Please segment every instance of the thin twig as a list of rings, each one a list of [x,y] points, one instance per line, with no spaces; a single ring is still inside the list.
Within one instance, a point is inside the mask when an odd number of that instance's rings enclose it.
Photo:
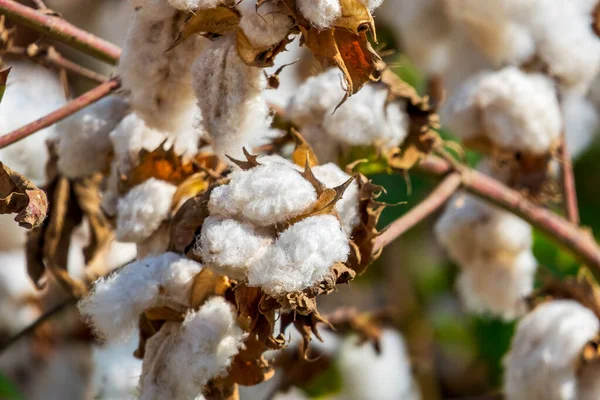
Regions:
[[[70,297],[64,301],[48,311],[31,324],[12,337],[5,343],[0,346],[0,354],[1,354],[15,343],[22,338],[27,336],[34,332],[38,327],[51,318],[56,315],[63,311],[67,307],[76,303],[78,299],[74,297]]]
[[[387,245],[413,227],[444,205],[447,201],[456,191],[460,187],[461,181],[461,175],[458,173],[450,173],[428,196],[428,197],[418,204],[407,213],[389,225],[386,229],[376,240],[374,250],[376,252]]]
[[[112,64],[116,64],[121,54],[121,49],[115,45],[98,37],[76,27],[57,16],[44,14],[44,13],[23,5],[11,0],[0,0],[0,15],[5,15],[14,22],[25,26],[47,35],[55,39],[65,43],[83,52],[101,60]]]
[[[0,149],[25,138],[36,132],[49,126],[63,119],[88,106],[108,95],[120,87],[120,82],[115,78],[108,81],[85,93],[79,97],[71,101],[64,106],[53,112],[12,132],[6,134],[0,137]]]
[[[560,148],[560,153],[562,178],[563,200],[567,219],[574,224],[578,226],[580,222],[575,181],[573,171],[572,160],[567,146],[565,134],[563,129],[562,138],[562,142]]]
[[[590,233],[571,223],[565,219],[545,208],[535,205],[520,193],[494,179],[469,168],[463,175],[463,187],[469,192],[519,216],[544,233],[568,250],[582,262],[600,274],[600,248]],[[450,164],[437,157],[430,156],[424,162],[419,165],[417,169],[428,174],[436,176],[444,176],[453,170]]]

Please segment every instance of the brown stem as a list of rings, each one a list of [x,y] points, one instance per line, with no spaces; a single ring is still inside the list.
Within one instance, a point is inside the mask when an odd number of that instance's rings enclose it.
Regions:
[[[566,216],[569,221],[578,226],[580,222],[575,182],[572,163],[572,161],[568,149],[564,132],[563,130],[562,139],[562,143],[560,147],[560,156],[562,168],[561,170],[562,174],[562,183],[565,211]]]
[[[45,4],[43,0],[32,0],[36,7],[39,9],[45,10],[49,8],[45,5]]]
[[[561,217],[542,207],[535,205],[520,193],[506,186],[497,180],[468,168],[463,174],[463,187],[469,192],[519,216],[544,233],[575,255],[578,259],[600,274],[600,248],[591,234]],[[443,176],[452,171],[450,164],[437,157],[430,156],[418,166],[418,170],[436,176]]]
[[[413,227],[444,205],[450,197],[454,194],[461,184],[461,175],[458,173],[450,173],[428,196],[428,197],[418,204],[407,213],[389,225],[386,229],[376,240],[374,250],[376,252],[387,245]]]
[[[37,120],[14,131],[6,134],[0,137],[0,149],[25,138],[32,134],[53,124],[63,119],[88,106],[108,95],[120,87],[120,82],[115,78],[108,81],[85,93],[79,97],[71,101],[61,108]]]
[[[11,0],[0,0],[0,15],[5,15],[14,22],[28,27],[69,45],[83,52],[106,62],[113,64],[117,63],[121,53],[121,49],[117,46],[85,31],[78,28],[59,17],[45,14],[34,9],[23,5]]]

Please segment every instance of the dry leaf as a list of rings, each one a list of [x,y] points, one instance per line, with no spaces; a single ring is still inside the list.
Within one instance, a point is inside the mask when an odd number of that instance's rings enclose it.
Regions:
[[[28,229],[40,226],[46,217],[48,209],[48,202],[46,193],[35,186],[26,178],[0,162],[0,214],[6,214],[17,213],[15,220],[21,226]]]
[[[214,295],[223,296],[230,286],[229,278],[218,274],[208,268],[204,268],[195,276],[190,293],[190,307],[194,309],[199,309],[204,302],[210,297]]]
[[[178,311],[168,307],[154,307],[156,308],[151,308],[144,311],[144,314],[147,320],[152,321],[166,321],[183,322],[185,313],[181,311]]]
[[[228,376],[231,381],[244,386],[253,386],[272,378],[275,372],[271,365],[262,355],[268,348],[254,336],[252,335],[244,343],[245,347],[234,358],[231,365]]]
[[[294,40],[287,38],[272,46],[268,47],[257,47],[252,44],[242,29],[238,27],[236,35],[236,51],[241,60],[247,65],[257,67],[264,68],[273,66],[275,56],[281,52],[286,50],[286,46]]]
[[[377,43],[375,26],[373,18],[366,6],[361,2],[357,0],[340,0],[341,10],[341,16],[334,21],[333,25],[335,28],[344,29],[356,35],[363,33],[370,32],[376,44]]]
[[[383,330],[381,323],[389,318],[389,310],[384,310],[375,313],[365,312],[360,312],[355,308],[351,308],[340,308],[332,313],[327,315],[326,319],[334,326],[337,333],[342,334],[353,333],[358,334],[360,340],[359,344],[370,342],[374,347],[378,355],[381,351],[380,340]]]
[[[304,139],[305,138],[292,127],[291,133],[295,141],[296,147],[292,154],[292,161],[297,165],[302,167],[308,165],[309,167],[313,167],[319,165],[317,157],[309,143]]]
[[[210,36],[221,35],[235,30],[239,24],[240,18],[240,14],[236,9],[223,6],[217,6],[216,8],[196,10],[183,25],[182,30],[169,50],[177,46],[193,35],[198,33],[207,34]]]

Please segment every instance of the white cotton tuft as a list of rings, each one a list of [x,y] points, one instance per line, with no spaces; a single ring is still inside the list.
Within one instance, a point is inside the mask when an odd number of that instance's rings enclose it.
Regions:
[[[520,321],[512,341],[511,349],[504,361],[505,373],[504,392],[509,400],[545,399],[550,400],[574,400],[583,398],[578,394],[577,370],[580,359],[580,352],[585,344],[597,334],[600,327],[598,319],[591,310],[572,300],[557,300],[540,305]]]
[[[117,223],[116,234],[117,240],[125,242],[140,242],[150,237],[153,233],[169,215],[172,199],[177,187],[167,182],[151,178],[131,189],[123,198],[119,199],[117,209]]]
[[[137,261],[130,264],[110,275],[97,281],[89,295],[79,302],[79,311],[88,319],[99,336],[109,340],[121,340],[127,337],[137,326],[139,315],[149,308],[167,306],[177,309],[184,309],[189,306],[189,294],[193,278],[203,268],[200,264],[174,253],[165,253],[159,256],[152,257]]]
[[[237,7],[241,14],[239,27],[241,28],[252,45],[261,48],[266,48],[272,46],[286,38],[293,24],[292,20],[287,15],[284,4],[280,2],[264,3],[256,10],[256,0],[243,0]]]
[[[173,7],[185,11],[191,11],[201,9],[208,9],[216,7],[221,3],[220,0],[168,0],[169,4]]]
[[[96,172],[100,172],[108,170],[112,147],[109,135],[125,116],[129,109],[128,103],[120,97],[110,96],[70,116],[56,125],[57,137],[58,168],[61,173],[70,178],[79,178],[91,175]]]
[[[132,356],[137,347],[138,338],[134,336],[125,343],[117,343],[105,344],[101,346],[95,345],[92,348],[92,363],[93,369],[89,391],[89,398],[113,400],[135,398],[137,390],[137,384],[141,373],[142,361]]]
[[[345,95],[345,91],[343,88],[343,77],[341,71],[337,68],[331,68],[326,71],[318,75],[310,77],[301,85],[297,88],[293,97],[291,97],[286,109],[286,115],[296,124],[301,125],[310,125],[318,123],[324,119],[325,115],[331,112],[343,99]]]
[[[342,226],[347,235],[351,235],[353,231],[360,223],[359,198],[359,189],[358,184],[355,179],[347,188],[342,197],[336,204],[336,209],[342,222]],[[318,166],[312,168],[313,173],[317,179],[329,188],[337,187],[345,182],[352,177],[343,171],[335,164],[330,163]]]
[[[32,62],[23,60],[7,62],[4,66],[12,66],[0,108],[0,134],[8,133],[38,119],[66,104],[63,85],[53,71]],[[0,160],[14,170],[25,176],[37,185],[42,185],[45,181],[45,166],[48,159],[48,152],[46,144],[46,139],[56,136],[56,125],[41,130],[35,134],[0,150]]]
[[[182,324],[167,322],[154,337],[148,339],[141,380],[141,400],[169,399],[178,400],[203,399],[202,394],[204,387],[210,380],[225,374],[233,358],[243,346],[245,335],[243,331],[237,324],[237,317],[231,305],[223,297],[214,297],[209,300],[197,311],[189,311]]]
[[[139,1],[143,3],[130,24],[128,35],[118,67],[118,74],[122,81],[123,88],[131,93],[131,103],[134,110],[150,127],[163,131],[178,133],[193,129],[197,115],[191,83],[190,65],[205,45],[205,39],[198,35],[189,38],[183,43],[168,51],[178,36],[185,20],[185,15],[173,8],[164,0]]]
[[[442,120],[453,133],[463,139],[468,139],[482,135],[503,149],[535,154],[542,154],[548,152],[559,137],[562,126],[561,114],[554,85],[550,79],[540,74],[527,74],[514,67],[507,67],[499,71],[477,76],[462,86],[457,93],[447,103],[442,114]]]
[[[407,135],[408,117],[402,109],[402,105],[396,102],[387,104],[388,92],[386,87],[366,84],[356,95],[351,97],[335,111],[335,107],[325,113],[322,124],[323,128],[333,137],[343,143],[354,145],[371,145],[378,144],[388,146],[399,146]]]
[[[341,5],[339,0],[298,0],[296,4],[302,14],[310,23],[318,28],[329,28],[336,20],[342,16],[342,12]]]
[[[366,7],[372,12],[373,11],[377,8],[383,4],[383,0],[361,0],[361,3]]]
[[[291,226],[280,234],[276,241],[258,261],[250,269],[248,279],[250,286],[260,286],[267,294],[279,294],[289,292],[300,291],[320,281],[326,274],[334,263],[346,261],[350,250],[347,237],[341,228],[339,221],[332,215],[321,215],[307,218]]]
[[[200,256],[204,265],[212,268],[221,274],[227,275],[235,279],[241,280],[245,279],[249,267],[264,254],[268,247],[272,243],[272,239],[257,232],[252,225],[234,220],[210,216],[203,221],[200,237],[196,244],[195,253]]]
[[[570,155],[575,158],[586,150],[592,143],[596,137],[598,129],[600,126],[600,116],[597,110],[591,102],[584,97],[576,94],[566,95],[562,100],[562,105],[563,115],[567,144],[567,148]]]
[[[266,88],[266,80],[263,74],[262,69],[246,65],[237,54],[235,36],[227,35],[213,41],[198,57],[192,66],[193,88],[196,94],[197,102],[203,117],[201,124],[210,137],[215,151],[219,156],[228,155],[235,158],[243,158],[242,148],[252,149],[269,130],[269,126],[272,119],[268,106],[261,92]]]
[[[232,173],[228,184],[217,187],[212,191],[208,206],[210,214],[228,217],[236,217],[259,226],[266,226],[287,220],[299,214],[313,204],[317,198],[315,188],[296,169],[286,168],[279,164],[268,164],[255,167],[245,171],[240,170]]]

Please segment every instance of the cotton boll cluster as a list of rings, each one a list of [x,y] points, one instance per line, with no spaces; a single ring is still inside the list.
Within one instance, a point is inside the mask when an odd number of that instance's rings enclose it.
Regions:
[[[164,0],[145,0],[143,1],[134,1],[133,5],[137,10],[129,28],[128,37],[120,61],[118,71],[123,87],[131,93],[131,103],[134,110],[150,127],[163,131],[178,133],[193,129],[194,122],[197,117],[191,85],[190,65],[206,44],[201,36],[191,37],[183,43],[168,51],[175,41],[186,17]]]
[[[58,164],[59,171],[64,175],[70,178],[78,178],[88,176],[96,172],[102,172],[108,168],[112,147],[109,135],[120,122],[129,110],[129,106],[125,100],[116,96],[110,96],[74,114],[56,125],[57,137],[57,153],[59,157]]]
[[[199,264],[174,253],[165,253],[158,256],[148,258],[131,263],[118,272],[96,282],[91,293],[78,304],[81,312],[91,323],[99,335],[109,340],[126,338],[134,329],[137,323],[139,315],[148,308],[166,306],[176,309],[184,309],[189,307],[189,295],[193,278],[203,267]]]
[[[168,322],[148,341],[143,367],[140,398],[144,400],[163,399],[168,398],[176,400],[203,399],[202,390],[208,381],[225,373],[231,362],[232,357],[242,348],[245,335],[236,323],[236,315],[231,305],[221,297],[214,297],[206,302],[198,311],[189,311],[182,324]]]
[[[259,48],[267,48],[278,43],[286,38],[292,25],[292,21],[285,11],[285,8],[282,2],[265,3],[257,9],[256,7],[257,3],[255,0],[243,0],[237,7],[241,14],[240,24],[239,25],[251,44]]]
[[[504,392],[509,400],[539,399],[560,400],[570,400],[590,398],[585,388],[593,390],[593,387],[582,385],[583,392],[579,392],[579,376],[585,376],[585,371],[577,371],[583,346],[597,334],[600,327],[598,319],[591,310],[572,300],[556,300],[540,305],[519,322],[510,350],[504,361],[505,373]]]
[[[535,155],[547,153],[559,137],[562,127],[561,114],[554,87],[550,79],[540,74],[527,74],[514,67],[507,67],[497,72],[483,73],[472,78],[461,87],[458,92],[446,104],[442,113],[442,120],[455,134],[464,139],[485,138],[490,142],[503,149],[517,151]]]
[[[217,154],[222,156],[226,154],[235,157],[242,157],[242,148],[246,147],[250,149],[268,132],[271,120],[269,109],[262,94],[266,86],[266,80],[260,68],[248,66],[240,58],[237,53],[235,36],[227,35],[213,41],[209,47],[197,58],[192,67],[193,86],[203,118],[201,123],[212,141],[213,148]]]
[[[532,241],[532,227],[512,214],[501,210],[469,195],[459,194],[454,197],[437,223],[435,229],[437,239],[448,252],[450,257],[461,266],[461,274],[458,279],[457,288],[466,307],[473,312],[482,313],[489,312],[507,319],[512,319],[522,314],[525,310],[524,298],[533,291],[533,278],[537,267],[537,263],[531,251]]]

